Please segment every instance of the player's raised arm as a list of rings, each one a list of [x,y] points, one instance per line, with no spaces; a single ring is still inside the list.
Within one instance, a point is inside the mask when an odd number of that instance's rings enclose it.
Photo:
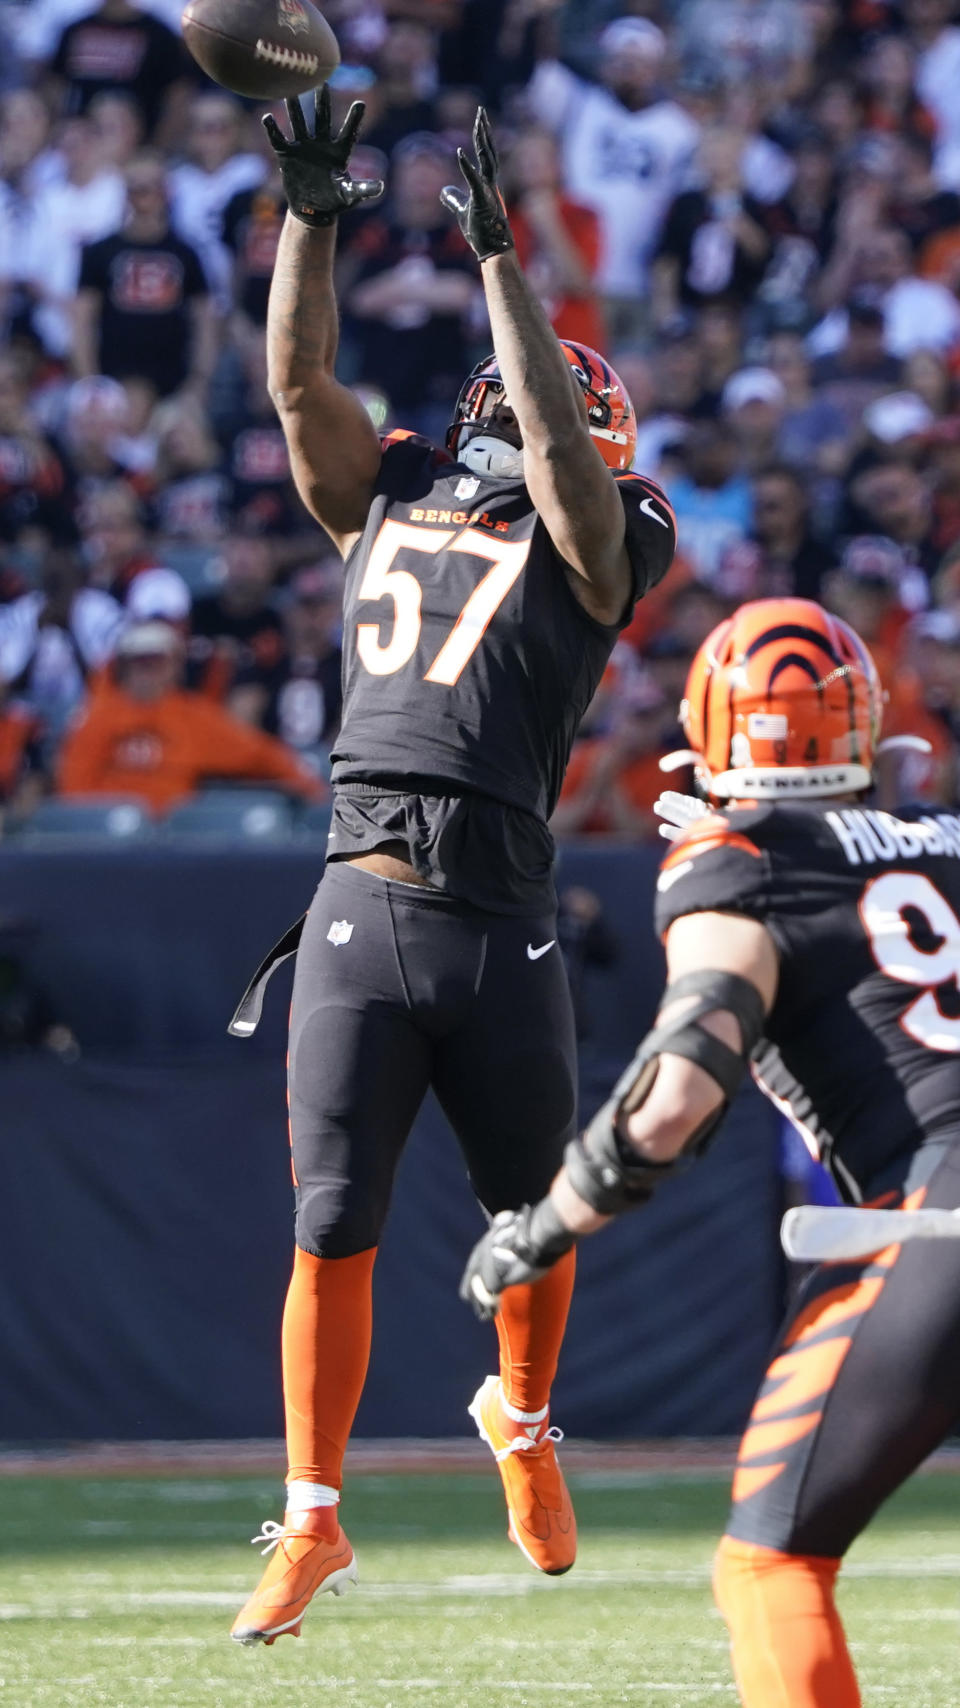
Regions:
[[[584,395],[545,313],[518,262],[497,179],[497,157],[487,115],[481,107],[474,128],[475,165],[460,149],[459,159],[467,190],[449,187],[441,193],[480,262],[494,345],[507,401],[516,419],[523,445],[523,477],[533,503],[557,550],[574,574],[573,586],[585,607],[601,622],[612,624],[621,620],[636,581],[627,546],[624,504],[610,469],[592,439]],[[653,535],[668,534],[666,564],[673,550],[672,518],[650,518]]]
[[[482,1319],[495,1314],[504,1288],[537,1279],[580,1239],[625,1210],[643,1205],[686,1159],[703,1152],[735,1094],[776,994],[779,962],[773,937],[757,920],[732,914],[700,913],[678,917],[667,933],[668,981],[654,1027],[587,1130],[568,1146],[564,1163],[545,1200],[498,1217],[469,1257],[460,1292]]]
[[[296,485],[307,507],[330,535],[344,557],[364,525],[380,460],[380,441],[363,405],[333,376],[339,330],[333,279],[336,222],[341,212],[382,192],[381,182],[350,179],[349,159],[363,115],[364,103],[354,102],[338,135],[332,134],[329,90],[325,85],[316,92],[314,132],[310,132],[299,101],[286,102],[292,133],[288,140],[270,114],[263,121],[278,160],[289,207],[278,250],[269,299],[267,325],[268,384],[284,430]]]

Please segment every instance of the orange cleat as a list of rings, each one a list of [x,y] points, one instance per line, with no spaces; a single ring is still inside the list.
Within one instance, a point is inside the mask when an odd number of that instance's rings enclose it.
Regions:
[[[508,1535],[533,1566],[550,1575],[563,1575],[575,1563],[577,1538],[576,1521],[570,1497],[557,1461],[554,1444],[563,1439],[561,1430],[549,1427],[548,1417],[538,1424],[526,1426],[508,1417],[501,1404],[501,1385],[498,1376],[488,1376],[467,1409],[477,1425],[480,1436],[493,1451],[503,1483],[509,1516]]]
[[[266,1542],[263,1553],[276,1550],[258,1586],[237,1617],[230,1632],[233,1639],[244,1644],[262,1642],[269,1647],[283,1633],[299,1636],[303,1616],[314,1594],[328,1590],[339,1596],[359,1578],[354,1554],[337,1518],[335,1508],[326,1507],[286,1516],[283,1525],[268,1519],[253,1543]]]

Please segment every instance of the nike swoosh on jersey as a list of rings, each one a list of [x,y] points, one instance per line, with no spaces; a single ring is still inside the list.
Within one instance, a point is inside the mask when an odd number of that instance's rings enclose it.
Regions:
[[[528,942],[526,952],[529,960],[535,961],[541,958],[554,944],[556,940],[550,940],[548,943],[536,949]]]
[[[652,507],[652,501],[650,497],[645,497],[642,501],[639,507],[642,513],[646,515],[664,527],[669,529],[669,522]]]

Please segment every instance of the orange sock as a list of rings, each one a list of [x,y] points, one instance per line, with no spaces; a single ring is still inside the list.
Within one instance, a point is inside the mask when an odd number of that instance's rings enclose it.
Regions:
[[[714,1572],[714,1596],[729,1628],[734,1670],[743,1708],[861,1708],[861,1699],[841,1621],[834,1602],[834,1586],[840,1563],[837,1559],[788,1555],[773,1549],[746,1544],[725,1536],[717,1553]]]
[[[376,1253],[375,1247],[343,1259],[320,1259],[296,1247],[293,1272],[287,1296],[282,1329],[282,1355],[288,1461],[287,1482],[300,1479],[340,1489],[344,1454],[364,1384],[369,1360],[372,1324],[372,1274]]]
[[[570,1251],[537,1283],[509,1288],[505,1291],[496,1323],[500,1352],[500,1371],[504,1395],[510,1405],[525,1413],[535,1413],[547,1406],[565,1330],[575,1275],[575,1251]]]

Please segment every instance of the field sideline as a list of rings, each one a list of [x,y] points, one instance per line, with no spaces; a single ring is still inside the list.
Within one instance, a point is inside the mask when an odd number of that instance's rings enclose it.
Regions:
[[[261,1560],[247,1542],[264,1518],[279,1516],[278,1444],[83,1449],[82,1454],[0,1454],[0,1700],[20,1708],[307,1708],[319,1703],[355,1708],[556,1708],[565,1703],[702,1708],[734,1703],[723,1627],[709,1597],[710,1560],[727,1509],[728,1444],[616,1447],[573,1444],[563,1450],[581,1524],[578,1567],[561,1581],[541,1578],[507,1542],[497,1474],[476,1443],[466,1441],[414,1450],[398,1443],[357,1447],[343,1516],[360,1564],[361,1586],[342,1600],[322,1596],[307,1617],[302,1640],[282,1639],[272,1650],[240,1651],[226,1637],[231,1617],[256,1578]],[[956,1708],[960,1492],[954,1455],[947,1455],[892,1502],[852,1554],[840,1598],[863,1681],[865,1706],[910,1703],[910,1708]]]

